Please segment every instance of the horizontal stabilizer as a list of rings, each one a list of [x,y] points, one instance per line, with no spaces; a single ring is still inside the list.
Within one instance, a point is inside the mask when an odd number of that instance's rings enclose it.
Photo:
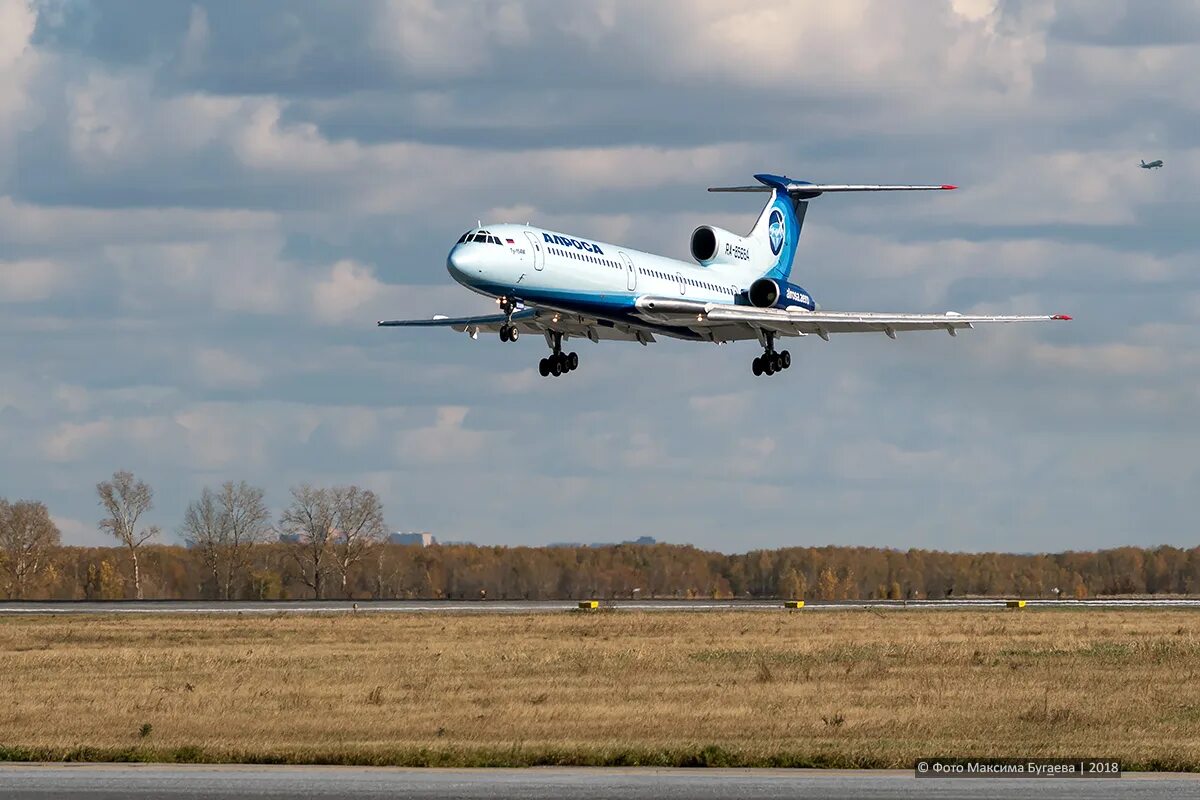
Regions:
[[[866,192],[901,191],[954,190],[956,186],[947,184],[935,185],[882,185],[860,184],[820,184],[804,181],[794,180],[786,177],[767,174],[758,174],[754,176],[760,183],[759,185],[724,187],[709,187],[708,192],[769,192],[775,190],[783,191],[791,195],[803,198],[815,197],[826,192]]]

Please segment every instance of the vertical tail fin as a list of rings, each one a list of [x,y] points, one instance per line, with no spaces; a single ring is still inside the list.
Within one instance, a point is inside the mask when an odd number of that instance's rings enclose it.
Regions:
[[[794,258],[809,201],[791,197],[786,191],[774,187],[769,199],[748,238],[761,245],[759,252],[769,254],[765,272],[762,276],[784,281],[788,280],[792,270]]]

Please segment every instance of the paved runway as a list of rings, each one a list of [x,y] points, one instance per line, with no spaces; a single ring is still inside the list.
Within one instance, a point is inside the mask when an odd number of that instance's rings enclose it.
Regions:
[[[0,602],[0,614],[127,613],[258,613],[346,613],[352,611],[382,613],[502,613],[506,614],[559,613],[577,608],[577,601],[515,601],[501,600],[479,601],[262,601],[148,601],[93,602],[19,601]],[[962,600],[886,601],[807,601],[804,611],[988,609],[1003,609],[1006,603],[1005,599],[968,599]],[[782,601],[632,600],[602,601],[602,607],[630,611],[776,611],[782,608]],[[1027,608],[1200,608],[1200,599],[1165,599],[1027,600]]]
[[[666,800],[733,798],[825,798],[832,800],[868,798],[941,799],[1009,798],[1023,800],[1041,796],[1098,800],[1137,798],[1172,800],[1200,795],[1200,776],[1134,775],[1111,779],[932,778],[920,780],[907,771],[724,770],[707,769],[687,770],[546,768],[517,770],[418,770],[377,768],[143,765],[0,765],[0,797],[7,799],[116,800],[120,798],[174,798],[178,800],[325,798],[449,800],[453,798],[520,798],[566,800],[573,798],[624,800],[655,798]]]

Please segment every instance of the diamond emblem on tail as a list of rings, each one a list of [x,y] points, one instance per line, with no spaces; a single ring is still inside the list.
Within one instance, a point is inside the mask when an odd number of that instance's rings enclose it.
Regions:
[[[779,209],[773,209],[770,216],[769,221],[768,233],[772,254],[777,256],[780,253],[785,236],[785,225],[783,215]]]

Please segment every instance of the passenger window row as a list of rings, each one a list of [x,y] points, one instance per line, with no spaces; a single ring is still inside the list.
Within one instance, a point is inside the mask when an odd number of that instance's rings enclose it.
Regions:
[[[615,269],[623,269],[620,264],[609,259],[600,258],[589,254],[573,251],[565,250],[558,248],[552,247],[548,249],[551,253],[565,257],[611,267]]]
[[[712,291],[724,293],[734,297],[738,293],[731,287],[722,286],[703,281],[685,278],[678,275],[672,275],[655,270],[644,270],[647,274],[664,280],[673,281],[681,281],[697,288],[704,288]]]

